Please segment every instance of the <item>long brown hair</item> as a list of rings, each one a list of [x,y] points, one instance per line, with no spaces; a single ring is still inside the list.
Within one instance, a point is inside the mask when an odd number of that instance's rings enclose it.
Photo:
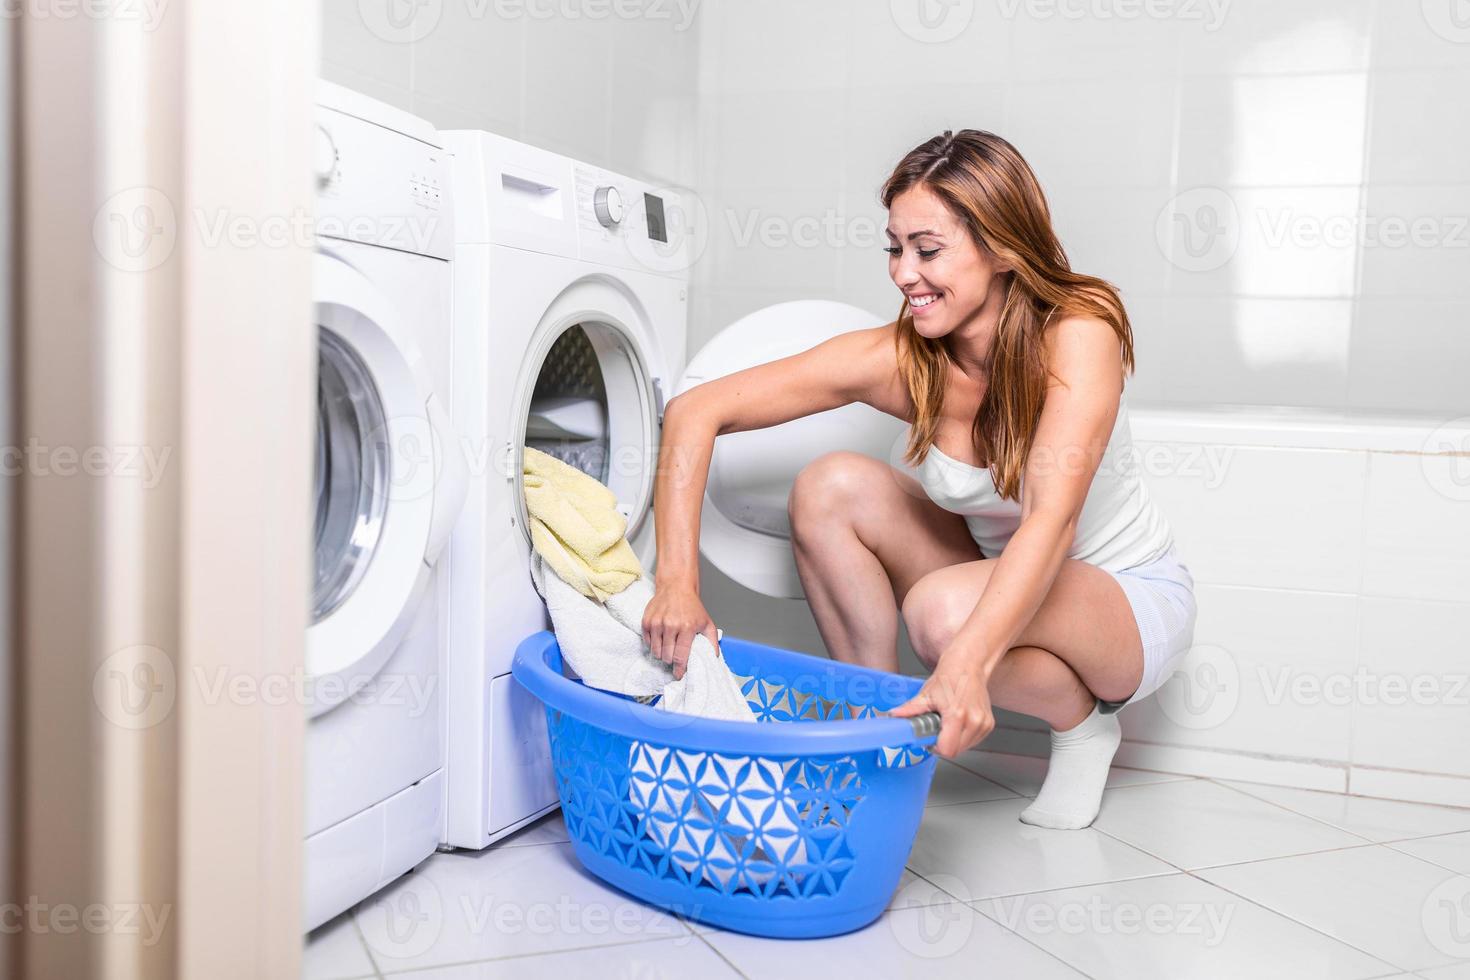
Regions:
[[[1048,372],[1043,334],[1052,315],[1090,315],[1106,321],[1118,335],[1124,371],[1133,371],[1132,328],[1116,288],[1102,279],[1073,272],[1053,228],[1045,196],[1032,170],[1011,143],[989,132],[967,129],[934,137],[907,153],[884,184],[880,197],[886,209],[903,192],[919,185],[933,192],[966,227],[974,242],[1010,268],[1003,278],[1004,297],[999,322],[987,358],[988,384],[972,426],[972,440],[980,458],[988,462],[995,485],[1004,499],[1019,499],[1021,476],[1034,438],[1047,388]],[[947,366],[955,360],[946,338],[928,339],[917,333],[906,297],[897,320],[898,365],[916,410],[904,461],[913,465],[923,460],[934,439],[944,398]]]

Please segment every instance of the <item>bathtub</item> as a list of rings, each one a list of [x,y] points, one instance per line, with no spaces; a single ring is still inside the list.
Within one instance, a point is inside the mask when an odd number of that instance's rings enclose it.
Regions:
[[[1126,738],[1117,759],[1124,766],[1470,807],[1470,416],[1454,420],[1336,414],[1280,409],[1136,409],[1131,412],[1137,460],[1148,486],[1173,526],[1180,551],[1196,580],[1199,612],[1194,646],[1158,696],[1121,713]],[[1024,724],[1011,737],[1044,753],[1046,745]]]

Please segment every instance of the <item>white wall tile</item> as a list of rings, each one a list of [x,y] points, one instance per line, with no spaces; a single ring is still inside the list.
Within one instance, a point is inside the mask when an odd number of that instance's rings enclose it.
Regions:
[[[1133,187],[1153,188],[1171,183],[1177,83],[1171,79],[1109,79],[1081,83],[1046,81],[1013,83],[1008,96],[1005,129],[1000,132],[1021,151],[1045,188],[1057,185],[1100,188]]]
[[[1349,363],[1349,399],[1353,408],[1422,412],[1446,416],[1470,413],[1465,381],[1470,375],[1470,300],[1421,299],[1410,294],[1360,298],[1357,302]]]
[[[1158,502],[1174,529],[1176,541],[1197,582],[1356,594],[1361,581],[1363,504],[1367,454],[1359,452],[1262,448],[1223,445],[1175,446],[1138,443],[1149,493]]]
[[[1189,73],[1230,74],[1329,72],[1360,70],[1368,68],[1373,0],[1293,0],[1288,4],[1275,0],[1234,0],[1225,6],[1225,15],[1217,30],[1203,30],[1182,34],[1184,72]]]
[[[1349,761],[1351,705],[1339,697],[1356,665],[1357,624],[1356,597],[1280,590],[1235,588],[1202,584],[1197,586],[1198,614],[1194,642],[1197,652],[1176,666],[1179,674],[1168,682],[1180,689],[1153,697],[1120,713],[1127,739],[1299,759]]]
[[[1418,71],[1378,72],[1374,76],[1369,178],[1376,183],[1396,184],[1464,182],[1467,176],[1465,161],[1470,158],[1470,115],[1465,112],[1462,100],[1446,94],[1470,92],[1470,51],[1460,67]]]
[[[1156,230],[1159,205],[1171,197],[1170,188],[1082,187],[1054,181],[1046,186],[1054,226],[1074,269],[1108,280],[1127,294],[1164,295],[1172,270],[1168,255],[1159,246]]]
[[[1165,300],[1166,318],[1169,328],[1164,347],[1163,397],[1169,401],[1217,403],[1346,407],[1353,303],[1348,300],[1293,300],[1175,296]]]
[[[1470,777],[1470,754],[1464,750],[1470,743],[1470,659],[1466,655],[1470,626],[1470,602],[1454,603],[1366,597],[1361,600],[1361,657],[1365,695],[1355,704],[1352,762],[1365,766]]]
[[[1212,76],[1185,79],[1181,95],[1178,178],[1181,185],[1268,186],[1354,185],[1362,181],[1368,82],[1367,73],[1296,76]]]
[[[1448,185],[1389,186],[1372,184],[1366,189],[1366,213],[1361,237],[1364,242],[1361,291],[1364,296],[1393,296],[1409,298],[1470,300],[1470,199],[1470,182]]]
[[[1418,3],[1398,3],[1379,0],[1372,38],[1372,63],[1377,68],[1420,68],[1433,66],[1465,67],[1470,43],[1470,26],[1466,25],[1455,0],[1422,0]]]
[[[1376,596],[1470,602],[1470,457],[1374,453],[1369,454],[1365,519],[1364,594]]]

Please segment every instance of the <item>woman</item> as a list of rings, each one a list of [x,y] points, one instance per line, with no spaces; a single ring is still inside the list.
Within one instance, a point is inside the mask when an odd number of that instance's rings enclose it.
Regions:
[[[905,297],[896,323],[840,335],[808,351],[703,384],[667,405],[655,500],[657,539],[656,593],[642,622],[651,651],[681,673],[693,635],[715,633],[698,593],[698,517],[715,438],[722,433],[762,428],[859,400],[911,423],[905,460],[913,475],[858,453],[830,452],[804,467],[794,485],[789,505],[797,567],[823,640],[834,659],[896,670],[897,617],[901,612],[916,653],[933,672],[916,696],[892,714],[941,713],[938,754],[953,758],[994,729],[993,705],[1035,716],[1051,725],[1052,753],[1044,786],[1021,820],[1050,828],[1082,828],[1093,822],[1120,733],[1115,711],[1154,692],[1191,643],[1195,613],[1192,577],[1176,555],[1169,527],[1139,480],[1122,395],[1133,356],[1130,322],[1113,286],[1070,270],[1033,171],[1009,143],[989,133],[965,130],[931,139],[907,154],[884,185],[891,277]]]

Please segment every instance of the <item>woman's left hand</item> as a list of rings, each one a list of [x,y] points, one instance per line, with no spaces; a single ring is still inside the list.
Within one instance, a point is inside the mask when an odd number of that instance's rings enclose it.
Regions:
[[[995,721],[988,689],[988,677],[978,662],[957,656],[941,656],[938,666],[913,698],[891,710],[892,717],[910,717],[932,711],[939,712],[942,720],[940,733],[934,747],[939,756],[951,758],[979,743],[995,729]]]

